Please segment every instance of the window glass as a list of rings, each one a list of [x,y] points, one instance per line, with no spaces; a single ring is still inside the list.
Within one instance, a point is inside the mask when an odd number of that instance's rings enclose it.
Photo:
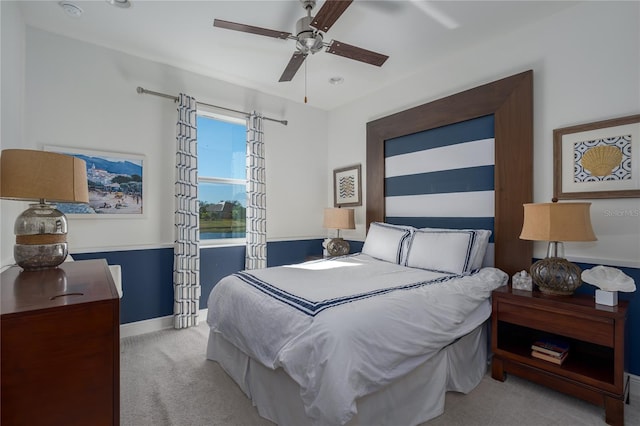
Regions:
[[[201,241],[226,242],[221,240],[238,239],[245,239],[246,209],[246,127],[243,120],[230,121],[211,115],[199,112],[197,120],[198,132],[198,162],[200,234]]]

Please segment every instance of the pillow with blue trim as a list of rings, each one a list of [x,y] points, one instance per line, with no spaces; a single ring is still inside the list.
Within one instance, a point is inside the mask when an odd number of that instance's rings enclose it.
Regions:
[[[456,274],[464,274],[471,271],[472,261],[471,257],[473,244],[475,237],[474,231],[460,231],[416,230],[413,235],[409,247],[406,266]]]
[[[395,225],[376,222],[372,222],[370,226],[362,249],[362,253],[381,260],[399,264],[405,264],[408,243],[415,228],[409,226]]]
[[[420,230],[431,231],[456,232],[463,231],[468,232],[472,232],[475,234],[471,254],[471,264],[468,272],[482,268],[489,241],[492,231],[484,229],[459,229],[437,228],[420,228]]]

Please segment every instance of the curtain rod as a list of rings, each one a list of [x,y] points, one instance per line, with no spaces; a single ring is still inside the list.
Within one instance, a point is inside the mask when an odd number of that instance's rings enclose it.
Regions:
[[[177,103],[179,97],[166,94],[145,89],[139,86],[138,86],[136,90],[138,94],[149,94],[170,99]],[[210,104],[197,101],[197,104],[199,104],[210,107],[238,113],[249,117],[250,115],[249,113],[228,108]],[[286,120],[280,120],[267,117],[263,117],[263,119],[276,122],[282,124],[286,126],[289,122]]]

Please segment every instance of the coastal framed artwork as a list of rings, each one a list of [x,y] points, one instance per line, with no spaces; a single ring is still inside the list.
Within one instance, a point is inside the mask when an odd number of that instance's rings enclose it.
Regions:
[[[553,130],[554,150],[554,198],[561,199],[629,198],[640,197],[640,114],[590,123],[557,129]]]
[[[339,207],[358,206],[362,205],[361,186],[361,164],[338,169],[334,169],[334,207]]]
[[[97,151],[57,146],[45,146],[44,150],[73,156],[81,159],[86,162],[89,193],[89,204],[75,203],[57,203],[57,208],[67,216],[82,218],[139,218],[144,217],[145,157],[141,155],[101,151]]]

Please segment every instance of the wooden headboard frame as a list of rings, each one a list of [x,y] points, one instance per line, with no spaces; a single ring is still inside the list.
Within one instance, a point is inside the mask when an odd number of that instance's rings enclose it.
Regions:
[[[495,180],[494,265],[511,275],[516,272],[530,267],[533,253],[532,242],[519,239],[523,217],[523,204],[532,201],[533,183],[533,71],[530,70],[419,106],[367,123],[366,218],[368,228],[371,222],[383,222],[385,217],[384,180],[384,145],[387,140],[483,116],[493,114],[495,122]]]

